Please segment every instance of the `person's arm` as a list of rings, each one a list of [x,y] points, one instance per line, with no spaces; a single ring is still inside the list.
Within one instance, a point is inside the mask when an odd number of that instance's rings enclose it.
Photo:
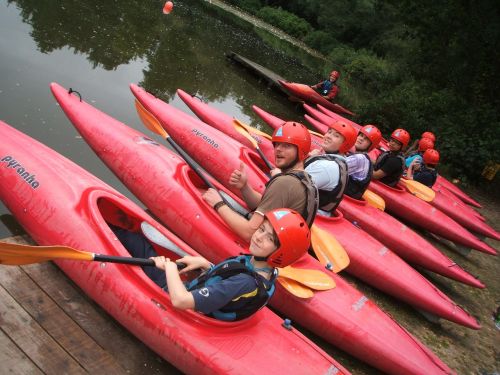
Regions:
[[[388,174],[381,169],[378,170],[373,172],[372,178],[377,180],[382,178],[386,176]]]
[[[404,156],[406,157],[408,156],[418,148],[418,144],[419,140],[417,138],[410,147],[404,152]]]
[[[418,158],[414,158],[412,162],[410,164],[407,170],[407,175],[405,176],[409,179],[413,179],[415,171],[417,170],[420,165],[420,161]]]
[[[248,185],[248,180],[245,168],[245,165],[242,161],[239,168],[233,171],[229,179],[229,185],[234,187],[240,190],[243,198],[247,205],[250,210],[254,210],[260,202],[262,196]]]
[[[155,261],[156,268],[165,270],[167,284],[170,297],[173,306],[178,309],[182,310],[189,309],[193,309],[195,305],[193,296],[186,288],[180,278],[177,264],[162,256],[150,258]]]
[[[251,237],[261,224],[264,219],[262,215],[254,214],[250,220],[247,219],[237,213],[225,204],[221,205],[222,199],[218,192],[213,189],[208,189],[203,195],[203,199],[210,205],[215,208],[217,204],[217,212],[228,226],[240,237],[249,243]]]

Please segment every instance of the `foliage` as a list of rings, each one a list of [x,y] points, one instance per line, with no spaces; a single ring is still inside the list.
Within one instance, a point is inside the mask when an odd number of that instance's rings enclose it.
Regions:
[[[312,29],[307,21],[281,8],[263,7],[257,12],[257,16],[261,18],[267,22],[283,30],[292,36],[301,39],[306,36],[308,32]]]

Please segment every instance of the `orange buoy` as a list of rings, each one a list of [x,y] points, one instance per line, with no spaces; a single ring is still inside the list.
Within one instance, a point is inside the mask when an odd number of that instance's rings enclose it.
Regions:
[[[167,1],[164,6],[163,8],[163,12],[164,14],[168,14],[172,11],[173,7],[173,3],[171,1]]]

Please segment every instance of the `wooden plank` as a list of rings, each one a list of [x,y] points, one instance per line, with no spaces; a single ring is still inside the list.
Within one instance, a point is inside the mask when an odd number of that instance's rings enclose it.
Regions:
[[[101,308],[86,295],[52,263],[44,263],[36,265],[22,266],[22,268],[39,287],[45,291],[65,313],[69,316],[94,340],[105,350],[111,354],[115,359],[128,373],[149,375],[153,372],[159,372],[165,374],[180,374],[178,370],[155,353],[121,326]]]
[[[66,352],[57,343],[20,305],[16,302],[4,288],[0,286],[0,299],[2,302],[0,305],[0,325],[3,331],[40,369],[43,373],[54,374],[68,373],[75,374],[85,374],[85,370]]]
[[[42,373],[38,367],[32,362],[2,330],[0,330],[0,354],[1,372],[15,375],[28,374],[37,375]]]
[[[38,287],[20,267],[0,267],[0,283],[4,288],[45,331],[88,372],[93,373],[100,371],[116,374],[125,374],[125,370],[119,365],[111,355],[104,350],[90,337],[45,293]]]

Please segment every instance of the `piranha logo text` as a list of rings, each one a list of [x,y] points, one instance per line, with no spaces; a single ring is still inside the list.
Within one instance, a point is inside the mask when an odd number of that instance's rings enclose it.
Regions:
[[[219,145],[212,139],[211,139],[201,132],[194,128],[193,127],[192,131],[196,136],[200,137],[205,141],[212,146],[217,149],[219,148]]]
[[[10,156],[4,156],[0,161],[0,162],[5,163],[7,163],[6,167],[15,169],[22,179],[34,189],[38,188],[40,184],[35,178],[35,174],[31,174],[27,171],[25,169],[22,165],[13,158]]]

